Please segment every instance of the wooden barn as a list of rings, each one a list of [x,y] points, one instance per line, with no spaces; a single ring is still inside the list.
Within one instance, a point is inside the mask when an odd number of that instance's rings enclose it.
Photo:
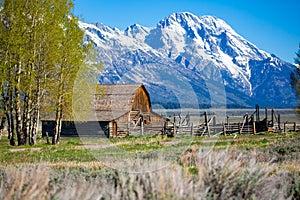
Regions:
[[[96,94],[92,94],[91,109],[93,110],[96,120],[90,120],[78,122],[63,121],[61,136],[74,136],[78,135],[91,136],[120,137],[123,137],[127,135],[138,134],[159,133],[162,129],[164,120],[159,114],[153,113],[149,94],[143,84],[118,84],[112,85],[98,85]],[[48,120],[42,120],[42,130],[43,136],[49,135],[50,136],[54,134],[55,121],[47,119]]]

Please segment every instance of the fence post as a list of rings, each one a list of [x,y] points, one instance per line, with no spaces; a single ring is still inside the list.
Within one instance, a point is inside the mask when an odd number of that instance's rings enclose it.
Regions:
[[[282,131],[281,128],[281,116],[282,115],[278,114],[278,128],[280,132]]]
[[[208,135],[210,138],[210,130],[208,122],[208,117],[207,112],[204,113],[205,117],[205,125],[207,129]]]
[[[176,135],[176,130],[177,132],[176,127],[176,123],[174,123],[173,126],[173,137],[177,136]]]
[[[225,137],[226,135],[226,126],[224,122],[223,127],[223,133]]]
[[[257,103],[256,108],[256,121],[260,121],[260,112],[259,114],[260,110],[259,112],[259,106]]]
[[[286,122],[284,122],[284,133],[286,133]]]
[[[296,132],[296,122],[294,122],[294,132]]]
[[[165,119],[165,121],[163,121],[163,134],[166,134],[167,129],[168,125],[168,123]]]
[[[217,122],[216,119],[216,115],[214,115],[213,118],[213,126],[216,126]]]
[[[194,127],[192,122],[191,125],[191,135],[194,135]]]
[[[127,134],[130,135],[130,130],[131,116],[131,110],[128,114],[128,118],[127,129]]]
[[[271,115],[272,113],[271,119],[272,127],[274,127],[274,117],[275,111],[274,113],[274,108],[271,109]]]
[[[176,124],[176,116],[174,112],[174,124]]]
[[[256,128],[255,121],[253,121],[253,134],[256,134]]]
[[[179,127],[181,127],[182,123],[182,118],[180,113],[178,114],[179,120]],[[174,120],[175,122],[175,117]]]
[[[268,130],[268,125],[269,127],[268,122],[268,110],[269,109],[265,108],[265,114],[266,126],[266,130]]]
[[[186,116],[186,122],[187,126],[190,126],[190,115],[188,111],[188,114]]]
[[[49,135],[47,131],[45,134],[46,136],[47,144],[50,144],[49,137]]]
[[[141,128],[141,134],[144,135],[144,118],[142,114],[140,114],[140,118]]]
[[[239,121],[238,123],[238,129],[240,135],[241,133],[241,125]]]
[[[212,136],[211,135],[211,133],[209,125],[207,127],[208,133],[208,137]]]

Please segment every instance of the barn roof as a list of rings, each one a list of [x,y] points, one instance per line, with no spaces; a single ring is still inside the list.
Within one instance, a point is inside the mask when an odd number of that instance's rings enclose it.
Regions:
[[[106,122],[111,121],[120,117],[132,110],[133,105],[135,96],[139,88],[143,89],[148,97],[149,101],[150,101],[149,93],[148,93],[143,84],[99,84],[96,88],[95,92],[91,97],[91,109],[82,108],[76,111],[78,113],[86,113],[78,116],[74,116],[76,121],[96,121],[94,120]],[[42,117],[42,121],[51,121],[55,120],[55,113],[52,113]],[[151,108],[151,102],[149,102],[150,106]]]
[[[144,90],[149,98],[149,95],[145,88],[142,84],[110,84],[106,85],[102,84],[98,86],[96,91],[95,98],[92,103],[94,105],[96,117],[99,121],[111,121],[131,111],[133,104],[135,95],[137,91],[140,87]]]

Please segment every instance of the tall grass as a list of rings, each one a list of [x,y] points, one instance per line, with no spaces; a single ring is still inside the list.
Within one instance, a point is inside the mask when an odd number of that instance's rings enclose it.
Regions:
[[[162,169],[153,172],[143,173],[128,173],[104,167],[92,165],[51,166],[41,163],[37,165],[6,166],[0,168],[0,199],[116,199],[285,199],[289,198],[294,199],[299,199],[300,195],[299,191],[300,179],[299,172],[291,172],[277,169],[273,162],[260,162],[251,153],[241,152],[234,150],[227,150],[208,152],[206,150],[190,149],[178,159],[178,163],[173,163]]]
[[[102,149],[95,148],[89,151],[83,148],[79,140],[66,140],[64,145],[55,146],[41,145],[39,150],[34,150],[27,146],[23,152],[14,152],[16,147],[2,147],[0,159],[0,199],[117,199],[245,199],[300,199],[300,138],[297,134],[285,138],[278,135],[273,139],[264,135],[268,140],[268,146],[256,145],[240,149],[240,143],[220,148],[207,148],[203,143],[187,145],[178,143],[168,146],[171,141],[167,138],[131,138],[126,142],[116,140],[111,143],[115,146]],[[115,160],[104,153],[113,152],[114,148],[121,149],[123,153],[117,155]],[[166,155],[161,158],[155,149],[151,151],[153,146],[158,146],[160,151]],[[137,153],[132,153],[134,148],[137,144],[140,145]],[[94,156],[99,154],[100,163]],[[25,160],[26,155],[31,159]],[[117,169],[112,168],[117,165]],[[176,155],[177,160],[173,159]]]

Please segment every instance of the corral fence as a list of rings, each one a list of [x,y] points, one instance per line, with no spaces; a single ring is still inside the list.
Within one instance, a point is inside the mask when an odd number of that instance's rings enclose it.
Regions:
[[[188,113],[184,118],[181,114],[175,114],[171,117],[166,117],[162,116],[167,120],[161,126],[129,127],[128,130],[129,134],[132,135],[153,133],[157,133],[166,134],[170,136],[183,135],[204,136],[204,135],[208,136],[222,134],[220,135],[239,134],[256,134],[262,132],[272,132],[276,133],[287,132],[300,132],[300,125],[295,122],[281,122],[281,118],[280,114],[276,114],[274,108],[265,108],[265,114],[263,119],[261,119],[259,108],[260,107],[256,106],[256,110],[251,114],[246,114],[240,117],[240,122],[230,122],[230,117],[228,116],[222,123],[217,123],[217,117],[215,113],[204,112],[204,113],[196,116]],[[198,118],[199,123],[195,123],[191,119],[191,117]]]
[[[300,130],[300,124],[298,124],[295,122],[284,122],[283,125],[283,132],[299,132]]]

